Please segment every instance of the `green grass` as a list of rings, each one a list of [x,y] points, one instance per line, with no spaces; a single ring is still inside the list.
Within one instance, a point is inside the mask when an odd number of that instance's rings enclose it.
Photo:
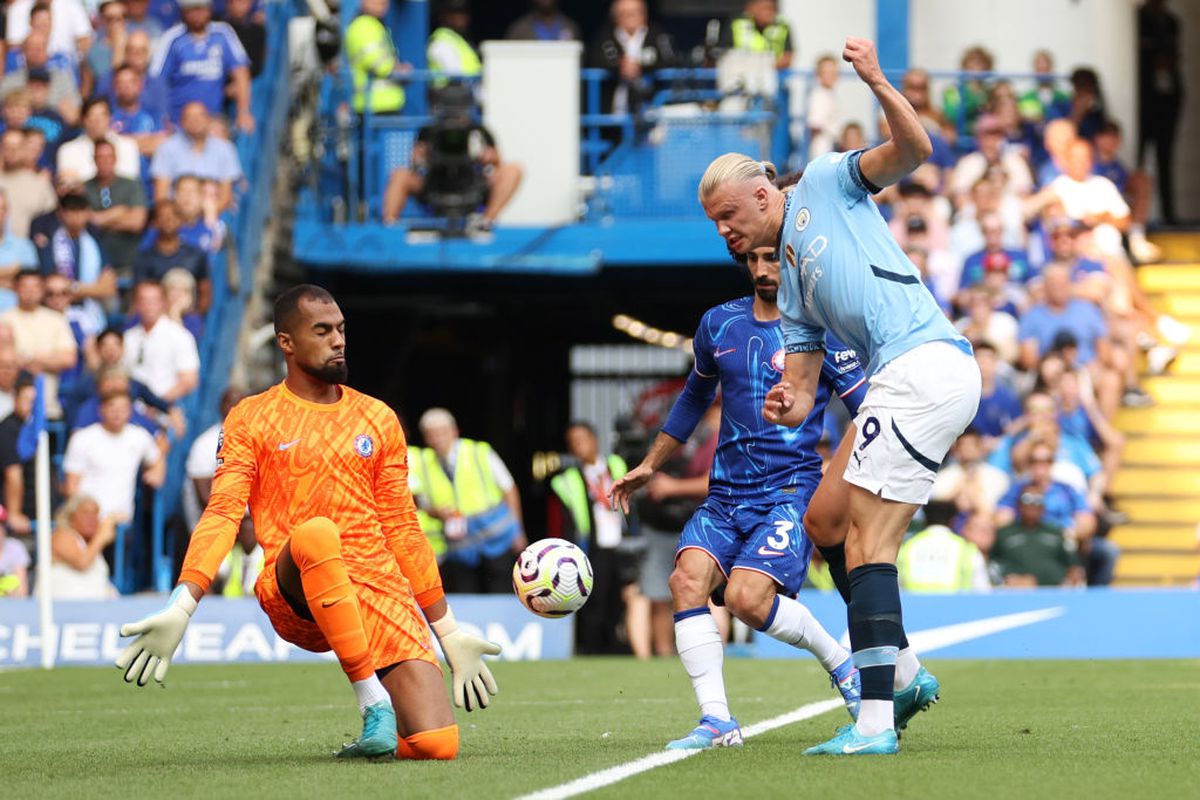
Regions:
[[[658,751],[667,739],[686,733],[696,717],[690,686],[677,660],[578,659],[570,662],[499,664],[494,668],[503,691],[488,711],[458,714],[463,736],[460,757],[455,763],[352,763],[333,760],[330,752],[356,735],[359,723],[350,690],[334,665],[175,666],[168,689],[126,687],[116,670],[80,669],[0,673],[0,789],[5,797],[275,797],[504,798],[557,784]],[[802,759],[801,749],[826,737],[845,719],[839,710],[755,737],[739,749],[706,753],[632,778],[596,793],[604,797],[921,798],[1127,797],[1133,800],[1191,795],[1200,779],[1200,661],[1021,662],[935,661],[930,664],[943,684],[943,701],[913,722],[898,758]],[[814,662],[728,660],[726,670],[733,709],[744,725],[775,716],[808,702],[833,696]]]

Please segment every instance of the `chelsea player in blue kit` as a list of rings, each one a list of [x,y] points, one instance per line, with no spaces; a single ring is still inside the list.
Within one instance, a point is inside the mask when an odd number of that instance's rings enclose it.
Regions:
[[[656,441],[641,464],[613,486],[612,500],[628,509],[628,500],[691,434],[721,388],[722,422],[706,500],[686,525],[681,537],[670,582],[674,605],[677,650],[692,682],[701,711],[701,721],[691,733],[667,744],[668,749],[701,749],[742,744],[741,729],[729,710],[723,678],[723,645],[708,604],[710,594],[725,581],[724,602],[732,613],[751,627],[815,655],[842,694],[852,717],[858,712],[858,676],[849,654],[794,597],[805,580],[812,547],[802,528],[803,512],[821,477],[821,460],[816,451],[826,404],[836,393],[853,415],[865,393],[865,378],[855,353],[830,337],[813,408],[804,424],[795,431],[766,422],[760,412],[767,393],[782,375],[786,356],[776,301],[780,268],[775,249],[769,246],[737,258],[750,272],[755,295],[728,302],[705,312],[694,339],[695,366]]]
[[[895,562],[901,538],[917,508],[927,502],[940,461],[976,413],[981,379],[968,342],[949,324],[868,196],[906,176],[931,154],[931,143],[911,105],[883,76],[872,42],[851,37],[842,54],[875,95],[887,118],[892,138],[871,150],[825,155],[809,165],[797,186],[783,194],[769,181],[767,166],[737,153],[716,158],[702,178],[698,193],[704,209],[732,250],[743,253],[762,246],[776,246],[782,253],[779,305],[787,354],[784,379],[766,395],[763,418],[792,428],[803,423],[815,402],[827,332],[838,336],[866,360],[867,395],[805,518],[824,554],[848,603],[848,621],[854,662],[861,675],[862,699],[857,722],[806,753],[846,755],[898,753],[896,728],[936,697],[940,687],[906,647]],[[840,497],[847,512],[833,529],[846,531],[841,549],[828,536],[828,518],[838,517],[832,499]]]

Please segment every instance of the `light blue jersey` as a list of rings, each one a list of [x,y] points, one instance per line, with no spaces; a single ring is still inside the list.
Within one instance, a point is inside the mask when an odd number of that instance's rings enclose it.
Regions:
[[[787,353],[824,351],[827,330],[861,355],[868,378],[897,356],[931,341],[949,341],[970,355],[972,348],[947,319],[920,278],[919,271],[895,241],[869,194],[878,191],[862,174],[858,163],[862,151],[824,155],[808,165],[801,179],[787,195],[780,245],[782,271],[777,299]]]

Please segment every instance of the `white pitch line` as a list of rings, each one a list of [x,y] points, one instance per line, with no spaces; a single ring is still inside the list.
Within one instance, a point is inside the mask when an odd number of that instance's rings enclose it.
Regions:
[[[595,772],[564,784],[521,796],[516,800],[563,800],[613,784],[638,774],[663,766],[677,762],[706,751],[702,750],[664,750],[620,765]],[[814,717],[836,708],[844,708],[844,702],[839,699],[830,699],[804,705],[788,713],[742,728],[743,738],[749,738],[771,730]]]

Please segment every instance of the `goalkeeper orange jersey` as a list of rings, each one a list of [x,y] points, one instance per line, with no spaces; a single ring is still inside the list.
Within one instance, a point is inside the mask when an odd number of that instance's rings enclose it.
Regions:
[[[261,394],[244,399],[227,415],[218,445],[218,461],[209,502],[191,537],[180,578],[207,588],[234,541],[247,504],[265,557],[263,574],[272,573],[275,560],[293,528],[314,517],[329,517],[341,532],[342,556],[353,582],[414,595],[422,609],[444,597],[435,557],[417,522],[415,505],[408,486],[407,445],[396,414],[380,401],[344,386],[340,400],[326,405],[302,400],[281,383]]]

